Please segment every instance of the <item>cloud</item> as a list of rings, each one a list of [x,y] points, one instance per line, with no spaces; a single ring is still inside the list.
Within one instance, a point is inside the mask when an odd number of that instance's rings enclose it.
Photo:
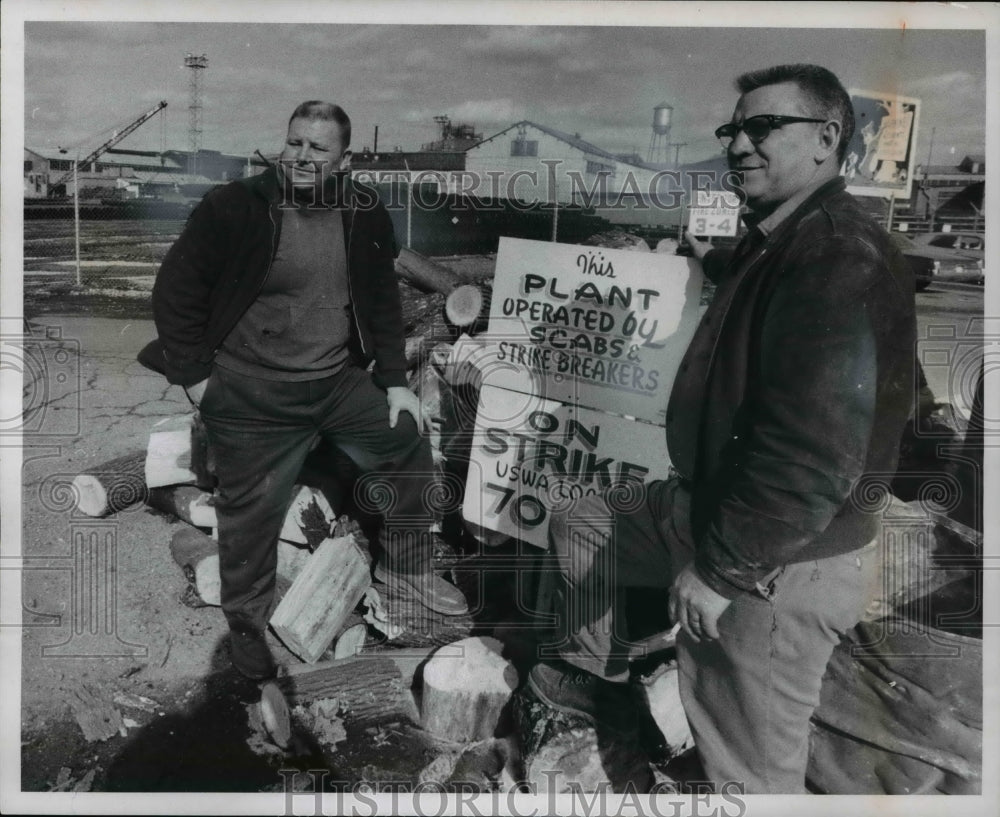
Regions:
[[[474,30],[459,46],[468,53],[477,54],[487,53],[491,57],[501,61],[507,61],[513,59],[549,59],[554,55],[582,47],[586,43],[587,35],[586,30],[525,26],[501,26]]]
[[[456,105],[443,104],[434,110],[427,108],[410,110],[403,115],[404,121],[422,123],[432,121],[433,117],[440,114],[447,114],[454,123],[470,123],[480,129],[494,125],[506,126],[525,117],[515,100],[508,98],[466,100]]]
[[[928,75],[904,82],[905,94],[928,100],[944,96],[953,100],[957,98],[966,98],[977,101],[980,108],[985,102],[985,91],[984,76],[977,77],[966,71],[954,71],[949,73]]]

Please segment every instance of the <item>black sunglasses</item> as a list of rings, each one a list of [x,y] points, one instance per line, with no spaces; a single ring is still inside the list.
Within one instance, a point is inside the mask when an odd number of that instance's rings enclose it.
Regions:
[[[793,123],[820,123],[828,121],[824,119],[808,118],[791,116],[764,114],[759,114],[744,120],[741,124],[733,123],[724,124],[715,130],[715,135],[727,149],[740,131],[744,132],[752,143],[756,144],[766,139],[772,130]]]

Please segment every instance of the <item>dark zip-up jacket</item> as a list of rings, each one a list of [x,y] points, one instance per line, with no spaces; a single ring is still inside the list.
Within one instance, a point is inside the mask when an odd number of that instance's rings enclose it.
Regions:
[[[272,264],[281,235],[283,194],[273,167],[258,176],[239,180],[210,191],[193,211],[183,231],[165,257],[154,284],[152,303],[158,338],[141,350],[137,359],[146,366],[164,374],[171,383],[189,387],[207,378],[221,343],[260,292]],[[336,202],[338,186],[343,185],[343,219],[347,256],[352,320],[349,348],[354,362],[364,366],[374,358],[374,379],[383,387],[406,386],[403,317],[394,260],[398,252],[389,215],[371,188],[353,188],[346,176],[330,179],[323,201]]]
[[[821,558],[861,548],[878,535],[884,490],[897,465],[899,441],[913,402],[916,328],[913,275],[883,229],[862,211],[839,178],[824,184],[754,247],[734,255],[715,249],[703,259],[706,273],[719,287],[691,342],[674,383],[667,412],[667,442],[672,464],[691,491],[691,532],[699,575],[716,591],[730,598],[753,587],[770,572],[784,564]]]

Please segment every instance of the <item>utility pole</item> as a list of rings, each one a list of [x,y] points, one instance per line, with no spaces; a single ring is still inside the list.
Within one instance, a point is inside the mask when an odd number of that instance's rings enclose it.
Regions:
[[[673,147],[675,150],[675,156],[674,165],[675,167],[679,166],[679,159],[680,149],[688,143],[669,143],[668,148]]]
[[[929,146],[927,163],[923,174],[923,178],[921,181],[921,185],[925,192],[927,199],[927,214],[931,219],[930,229],[933,230],[933,216],[931,212],[931,208],[932,204],[930,196],[927,191],[928,187],[927,181],[932,158],[933,145],[936,131],[936,127],[932,127]]]

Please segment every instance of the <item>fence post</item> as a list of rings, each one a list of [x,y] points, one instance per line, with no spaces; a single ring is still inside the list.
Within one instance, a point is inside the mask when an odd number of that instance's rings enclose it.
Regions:
[[[412,187],[412,175],[407,160],[404,159],[404,166],[406,170],[407,186],[406,224],[406,247],[412,250],[412,208],[413,204]]]
[[[73,163],[74,197],[74,217],[76,285],[81,286],[80,234],[79,195],[78,164],[78,156]]]

